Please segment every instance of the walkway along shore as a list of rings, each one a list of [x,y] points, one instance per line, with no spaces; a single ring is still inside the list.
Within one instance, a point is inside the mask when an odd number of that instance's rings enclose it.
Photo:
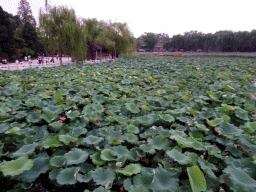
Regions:
[[[10,71],[17,70],[21,70],[31,68],[40,67],[38,68],[47,67],[51,67],[60,66],[60,62],[59,58],[57,61],[55,58],[55,63],[50,62],[50,63],[43,62],[45,63],[43,64],[38,64],[38,60],[34,59],[35,60],[30,60],[33,62],[29,64],[28,62],[22,62],[25,64],[21,65],[22,64],[18,65],[15,63],[0,64],[0,70],[12,70]],[[90,63],[99,63],[103,62],[114,61],[123,58],[118,58],[114,59],[110,59],[94,60],[85,60],[87,61],[83,63],[85,64]],[[71,58],[66,57],[62,57],[62,64],[65,65],[70,65],[75,64],[75,62],[71,62]]]

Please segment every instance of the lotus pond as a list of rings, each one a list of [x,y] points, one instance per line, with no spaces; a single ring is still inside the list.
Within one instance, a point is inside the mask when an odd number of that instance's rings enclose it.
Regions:
[[[139,56],[134,58],[99,64],[75,65],[41,69],[36,68],[19,71],[2,71],[0,77],[0,177],[1,187],[10,192],[29,191],[60,191],[67,190],[104,192],[103,191],[154,192],[198,192],[203,191],[256,192],[256,116],[255,97],[256,89],[253,84],[256,73],[255,59],[216,58],[183,58]]]

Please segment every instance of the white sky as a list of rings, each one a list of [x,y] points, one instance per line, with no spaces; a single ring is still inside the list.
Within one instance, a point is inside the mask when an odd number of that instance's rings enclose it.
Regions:
[[[252,29],[256,29],[255,10],[256,0],[245,0],[241,1],[227,0],[161,0],[156,1],[152,0],[82,0],[50,0],[52,5],[66,5],[73,8],[78,16],[85,18],[96,18],[99,20],[109,20],[127,23],[130,29],[136,38],[145,32],[162,33],[167,33],[171,37],[177,34],[182,34],[187,31],[196,30],[205,33],[214,33],[220,30],[245,31],[251,31]],[[7,12],[16,15],[20,0],[0,0],[0,6]],[[42,7],[45,9],[45,0],[27,0],[31,6],[32,12],[38,24],[39,8]]]

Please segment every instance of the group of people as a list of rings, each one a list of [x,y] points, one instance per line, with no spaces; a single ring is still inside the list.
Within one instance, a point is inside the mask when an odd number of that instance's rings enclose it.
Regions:
[[[18,59],[15,61],[17,65],[20,65],[24,67],[26,63],[29,64],[33,63],[32,62],[31,57],[30,55],[24,57],[24,63],[22,60],[20,63]]]
[[[38,64],[44,64],[45,61],[46,64],[51,62],[54,63],[55,63],[54,58],[53,56],[51,59],[49,57],[43,58],[45,57],[41,57],[39,56],[37,60],[38,60]]]

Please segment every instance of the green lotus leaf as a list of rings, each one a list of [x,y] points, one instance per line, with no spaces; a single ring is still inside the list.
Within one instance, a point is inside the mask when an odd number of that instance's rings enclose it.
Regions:
[[[154,148],[155,149],[159,150],[166,149],[167,149],[167,148],[169,144],[169,142],[166,137],[159,135],[158,135],[153,139],[149,138],[148,137],[147,142],[152,144]]]
[[[191,167],[187,167],[187,170],[188,174],[191,187],[193,191],[193,192],[197,192],[206,191],[207,186],[206,183],[204,176],[200,169],[197,167],[193,166]]]
[[[64,144],[69,145],[70,143],[70,141],[75,142],[79,141],[78,140],[78,138],[70,136],[71,135],[59,135],[59,141],[63,142]]]
[[[69,90],[67,89],[60,89],[61,96],[62,95],[68,95],[69,94]]]
[[[109,182],[114,180],[115,178],[115,174],[114,170],[110,169],[102,170],[104,169],[98,168],[93,172],[92,176],[93,180],[99,185],[105,185]]]
[[[70,168],[66,168],[60,171],[56,179],[58,184],[63,185],[70,184],[68,185],[73,185],[77,183],[76,176],[79,170],[79,168],[77,167],[68,167]]]
[[[48,111],[55,112],[53,113],[61,114],[63,111],[63,107],[59,105],[60,106],[49,105],[45,107],[44,106],[42,110],[46,113]]]
[[[59,89],[53,96],[53,97],[58,105],[62,104],[64,99]]]
[[[93,102],[98,103],[104,103],[106,99],[103,95],[97,95],[92,97]]]
[[[153,144],[150,143],[146,145],[144,144],[140,145],[139,148],[143,151],[147,153],[154,154],[155,152],[155,150]]]
[[[44,115],[43,113],[43,119],[44,119],[49,123],[50,123],[55,119],[57,118],[57,114],[51,111],[46,111]]]
[[[114,119],[120,124],[126,124],[127,120],[127,118],[120,116],[114,116]]]
[[[41,93],[43,92],[39,93],[39,96],[44,99],[47,99],[52,97],[48,95],[44,92],[43,93]]]
[[[142,192],[148,192],[150,191],[146,189],[145,186],[139,185],[133,185],[129,188],[129,192],[139,192],[137,191]]]
[[[146,171],[142,172],[141,174],[137,174],[137,175],[133,177],[133,182],[134,186],[143,186],[144,190],[148,190],[146,189],[150,188],[151,184],[153,180],[153,174],[148,172],[144,172]]]
[[[93,103],[92,108],[99,113],[101,113],[106,109],[100,104],[94,104]]]
[[[213,126],[211,127],[215,127],[219,125],[221,125],[219,124],[223,122],[223,119],[221,118],[216,118],[213,120],[207,120],[208,125]]]
[[[244,126],[240,126],[245,132],[253,134],[251,133],[254,133],[256,130],[256,122],[246,122]]]
[[[50,180],[55,181],[56,181],[56,179],[58,175],[61,170],[59,169],[56,169],[52,170],[50,173],[49,171],[49,176]]]
[[[174,149],[170,151],[167,151],[166,154],[171,158],[172,158],[179,163],[179,164],[184,165],[191,163],[191,159],[187,156],[180,152],[175,149]]]
[[[77,110],[75,111],[70,112],[72,113],[68,113],[66,112],[67,117],[71,119],[73,119],[79,116],[80,114],[81,113]]]
[[[24,140],[24,144],[32,144],[35,140],[35,138],[31,136],[32,137],[26,137]]]
[[[181,135],[171,135],[171,137],[169,138],[176,140],[181,148],[187,148],[185,147],[190,148],[191,148],[191,146],[193,143],[193,141],[189,141],[189,140],[185,138],[180,136]]]
[[[23,111],[18,111],[16,115],[15,114],[15,118],[20,119],[21,119],[27,116],[27,112]]]
[[[64,157],[65,157],[67,161],[66,162],[67,165],[79,164],[85,162],[87,160],[89,153],[85,151],[80,149],[75,148],[71,148],[73,149],[67,153],[65,153]]]
[[[147,107],[149,106],[143,105],[142,104],[141,109],[144,111],[150,111],[150,108]]]
[[[62,146],[62,145],[59,141],[58,136],[50,136],[48,137],[42,141],[42,147],[46,149],[50,147],[55,147]]]
[[[26,116],[28,117],[26,118],[27,122],[34,123],[40,122],[41,120],[40,114],[32,113]]]
[[[127,165],[123,170],[116,170],[116,172],[120,173],[127,176],[131,176],[131,175],[140,173],[141,169],[141,168],[140,164],[131,164]]]
[[[101,141],[105,140],[101,137],[97,137],[92,135],[90,135],[85,138],[83,138],[83,142],[84,142],[89,145],[93,144],[94,145],[98,145]]]
[[[236,166],[230,165],[223,170],[224,173],[228,174],[229,180],[232,184],[233,187],[238,191],[246,191],[251,192],[255,191],[256,185],[256,181],[252,178],[240,168],[238,167],[239,168],[234,167]]]
[[[13,157],[18,157],[27,156],[31,154],[35,151],[35,149],[38,145],[38,143],[34,143],[32,144],[24,145],[17,151],[10,155]]]
[[[53,166],[58,167],[62,167],[65,163],[66,160],[64,156],[55,156],[51,158],[50,161],[50,165]]]
[[[203,159],[199,158],[198,157],[198,162],[201,168],[205,173],[206,174],[207,174],[212,178],[216,179],[216,177],[212,170],[215,170],[216,172],[217,168],[214,164],[213,164]]]
[[[137,142],[138,142],[138,136],[133,134],[134,133],[127,133],[123,136],[125,136],[126,141],[128,141],[128,142],[133,144]]]
[[[12,89],[6,89],[8,90],[4,90],[3,93],[4,95],[8,96],[15,95],[16,94],[16,90]]]
[[[229,135],[233,138],[232,136],[234,135],[239,136],[243,133],[243,130],[230,123],[226,122],[222,122],[219,126],[220,127],[215,128],[216,132],[218,130],[216,129],[221,130],[221,134],[228,137]]]
[[[224,106],[226,110],[230,111],[234,111],[235,109],[235,108],[229,105],[226,105]]]
[[[128,124],[128,127],[127,132],[134,133],[134,134],[138,134],[140,132],[138,127],[135,126],[130,124],[129,126]]]
[[[0,171],[2,172],[5,177],[9,175],[12,176],[18,175],[22,173],[27,170],[30,170],[32,168],[33,164],[33,160],[29,159],[28,160],[28,156],[24,156],[19,158],[18,159],[6,162],[6,161],[3,162],[0,167]]]
[[[15,99],[10,99],[6,101],[7,106],[9,107],[18,109],[21,104],[22,104],[21,100]]]
[[[0,133],[2,133],[9,129],[10,127],[10,125],[5,123],[1,124],[0,125]]]
[[[78,173],[76,178],[78,182],[83,183],[88,183],[92,178],[92,172],[90,172],[85,175],[81,175],[83,174]]]
[[[153,191],[154,192],[167,191],[172,192],[176,192],[178,188],[179,184],[179,180],[178,175],[176,172],[171,172],[166,170],[160,166],[159,166],[155,169],[155,173],[153,176],[153,182],[151,183],[151,187],[150,187]]]
[[[100,158],[105,161],[112,161],[116,159],[116,157],[112,154],[112,150],[107,148],[106,148],[102,151],[101,152]]]
[[[229,121],[230,119],[231,118],[227,115],[223,115],[222,117],[224,121]]]
[[[105,161],[101,159],[101,153],[98,151],[94,153],[95,154],[90,155],[90,157],[92,161],[95,165],[102,165],[106,162]]]
[[[118,145],[120,146],[115,146],[111,148],[111,153],[113,156],[117,156],[116,161],[122,162],[126,162],[125,161],[128,157],[130,155],[130,151],[126,148],[128,147],[122,146]]]
[[[0,107],[0,112],[5,113],[12,111],[9,107]]]
[[[45,173],[48,171],[49,167],[49,161],[44,157],[39,157],[34,160],[34,162],[33,167],[31,169],[24,172],[20,175],[19,174],[19,178],[24,182],[28,182],[29,183],[33,182],[38,178],[40,174]]]
[[[235,115],[239,118],[245,120],[249,120],[248,116],[248,112],[246,110],[239,108],[235,111]]]
[[[87,163],[83,163],[79,165],[79,168],[81,172],[86,173],[90,172],[91,171],[97,169],[95,168],[97,167],[92,164]]]
[[[132,113],[136,113],[140,112],[139,108],[133,103],[125,103],[125,108]]]
[[[72,130],[72,134],[78,136],[83,135],[87,133],[87,129],[83,128],[76,128]]]
[[[153,118],[149,116],[143,116],[138,118],[137,119],[138,123],[139,123],[143,125],[148,126],[152,125],[155,121],[154,118]]]
[[[48,125],[52,126],[54,129],[60,129],[63,125],[64,124],[58,121],[56,121]]]
[[[209,129],[204,125],[200,124],[196,124],[196,128],[197,126],[198,130],[205,131],[209,131]]]
[[[207,149],[209,155],[213,155],[220,154],[222,151],[217,147],[212,145],[208,145],[204,147]]]
[[[37,99],[33,99],[29,98],[30,99],[26,100],[25,105],[28,107],[32,107],[37,106],[35,105],[39,102],[38,101]]]
[[[170,123],[175,121],[175,119],[173,118],[174,117],[168,114],[159,114],[159,118],[165,121],[170,122]]]

